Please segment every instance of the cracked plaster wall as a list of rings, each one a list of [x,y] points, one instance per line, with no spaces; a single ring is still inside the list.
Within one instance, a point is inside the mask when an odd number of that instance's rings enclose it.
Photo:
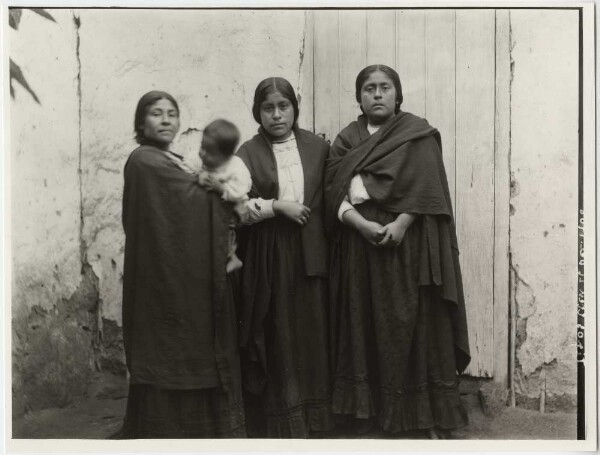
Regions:
[[[50,10],[57,24],[25,11],[18,31],[11,31],[10,55],[20,66],[42,102],[39,106],[17,85],[15,99],[11,101],[13,237],[13,397],[16,415],[27,410],[68,404],[74,396],[85,392],[85,382],[95,368],[124,374],[121,338],[121,288],[124,238],[121,225],[122,169],[129,154],[136,146],[133,137],[133,118],[137,100],[147,91],[158,88],[169,92],[178,100],[181,111],[181,133],[173,148],[194,163],[204,125],[220,116],[231,120],[239,126],[243,140],[249,139],[258,129],[250,111],[255,87],[265,76],[282,76],[290,80],[300,97],[312,101],[312,74],[305,71],[307,17],[304,11],[261,11],[173,10],[159,11],[139,10],[134,13],[124,10]],[[300,125],[312,130],[312,107],[304,110],[301,102]]]
[[[578,101],[578,12],[572,11],[511,10],[511,29],[513,72],[511,99],[511,205],[510,234],[512,294],[518,312],[516,350],[517,365],[516,380],[517,403],[526,406],[535,406],[545,383],[548,407],[571,408],[575,405],[576,387],[576,293],[577,275]]]
[[[298,70],[304,30],[304,11],[290,12],[284,15],[271,11],[163,11],[159,14],[151,11],[135,12],[136,25],[132,25],[132,15],[118,10],[81,10],[82,115],[82,145],[84,238],[89,261],[100,280],[100,295],[103,318],[120,323],[123,240],[121,221],[122,169],[129,154],[136,146],[132,138],[133,118],[136,104],[141,95],[152,89],[162,89],[174,95],[181,109],[181,133],[173,149],[193,162],[196,158],[203,126],[218,116],[230,119],[239,126],[244,141],[254,135],[257,127],[251,115],[252,99],[257,82],[270,75],[279,75],[288,78],[297,89],[300,79]]]
[[[87,379],[94,369],[96,346],[97,281],[82,259],[81,238],[79,155],[78,72],[76,53],[77,33],[71,12],[67,10],[52,11],[56,23],[24,10],[18,30],[10,30],[10,56],[21,68],[29,84],[37,94],[41,104],[37,104],[21,86],[14,83],[15,99],[10,101],[11,176],[12,336],[13,413],[17,415],[28,410],[68,404],[73,395],[84,393]]]
[[[301,106],[300,124],[310,129],[312,122],[311,30],[305,12],[243,11],[136,11],[135,20],[123,10],[51,10],[56,24],[25,11],[18,31],[10,30],[10,56],[20,65],[42,104],[38,105],[16,84],[16,98],[10,102],[12,231],[13,409],[18,414],[27,410],[67,404],[78,394],[85,392],[85,381],[95,368],[123,373],[120,324],[123,235],[120,220],[123,164],[135,144],[132,139],[132,119],[137,100],[146,91],[157,88],[171,92],[181,104],[181,133],[173,149],[194,161],[203,126],[218,115],[238,123],[245,140],[257,130],[250,112],[254,87],[266,75],[280,75],[288,78],[308,102]],[[513,292],[518,309],[517,389],[521,403],[526,405],[539,396],[540,382],[545,380],[549,401],[570,403],[575,393],[575,305],[577,212],[576,207],[577,152],[576,77],[577,59],[576,12],[511,11],[513,77],[511,99],[511,245]]]

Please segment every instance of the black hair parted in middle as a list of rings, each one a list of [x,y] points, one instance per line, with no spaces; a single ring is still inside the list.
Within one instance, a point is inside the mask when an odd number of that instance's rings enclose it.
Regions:
[[[361,103],[361,94],[362,88],[365,82],[372,73],[379,71],[387,75],[393,83],[396,91],[396,100],[395,111],[396,115],[400,111],[400,107],[403,101],[402,87],[398,73],[390,67],[382,64],[374,64],[366,67],[360,71],[356,78],[355,87],[356,91],[355,93],[356,99],[359,104]]]
[[[279,77],[270,77],[260,82],[256,88],[253,103],[252,112],[253,116],[257,123],[261,124],[260,108],[262,103],[266,100],[267,96],[273,93],[278,92],[285,98],[291,102],[294,110],[294,127],[297,123],[299,114],[299,104],[294,90],[291,84],[286,79]]]

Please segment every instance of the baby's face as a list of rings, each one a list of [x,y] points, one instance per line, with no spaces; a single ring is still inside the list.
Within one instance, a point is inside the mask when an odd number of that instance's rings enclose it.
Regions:
[[[228,158],[216,151],[209,151],[202,147],[201,146],[199,153],[200,157],[202,160],[204,168],[208,170],[212,170],[218,168],[226,162]]]

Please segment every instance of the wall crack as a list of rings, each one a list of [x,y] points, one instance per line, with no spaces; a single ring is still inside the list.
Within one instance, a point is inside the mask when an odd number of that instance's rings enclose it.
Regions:
[[[516,407],[516,380],[517,370],[516,323],[517,317],[515,297],[516,291],[514,284],[513,268],[512,239],[512,232],[511,219],[515,212],[515,209],[512,203],[512,194],[509,198],[508,239],[509,275],[509,332],[510,336],[509,343],[509,380],[510,402],[511,407]],[[509,9],[508,14],[508,36],[510,71],[508,92],[508,167],[511,184],[513,179],[512,164],[512,97],[514,70],[514,62],[512,52],[512,24],[511,13]]]
[[[75,48],[77,64],[77,87],[78,109],[78,171],[78,178],[80,205],[80,223],[79,230],[80,252],[80,257],[82,265],[81,273],[84,274],[84,264],[87,262],[86,257],[86,247],[84,237],[84,208],[83,187],[82,154],[82,137],[81,133],[82,129],[82,106],[81,73],[80,38],[80,30],[81,22],[80,18],[77,14],[73,13],[73,22],[75,27],[76,37],[76,48]]]
[[[302,70],[304,59],[305,53],[306,37],[308,25],[308,19],[306,15],[310,13],[307,11],[304,15],[304,20],[303,35],[299,53],[298,79],[297,92],[297,96],[299,99],[299,103],[301,100],[301,93]]]
[[[95,355],[94,364],[98,370],[99,365],[98,356],[100,356],[102,335],[102,304],[99,294],[99,278],[91,265],[88,261],[87,252],[87,244],[85,240],[84,194],[83,185],[83,158],[82,135],[82,69],[80,47],[81,49],[81,38],[80,34],[81,24],[81,17],[77,14],[73,12],[73,22],[75,27],[76,41],[75,51],[77,64],[77,77],[78,119],[78,166],[79,204],[79,222],[80,220],[79,232],[81,273],[82,279],[90,278],[96,294],[96,332],[93,343],[93,347]]]
[[[190,127],[188,128],[179,135],[184,136],[186,136],[191,134],[195,132],[202,132],[202,130],[194,127]]]

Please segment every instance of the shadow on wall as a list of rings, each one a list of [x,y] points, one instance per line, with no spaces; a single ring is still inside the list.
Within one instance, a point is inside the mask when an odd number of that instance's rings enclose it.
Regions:
[[[12,321],[13,339],[13,419],[27,412],[54,407],[64,407],[73,403],[76,398],[86,395],[93,376],[98,371],[116,374],[125,377],[126,372],[122,344],[122,332],[114,321],[99,320],[99,303],[98,280],[89,265],[83,265],[81,283],[70,299],[63,299],[51,309],[47,310],[39,306],[33,306],[28,313],[15,316]]]
[[[10,89],[11,97],[14,97],[13,79],[14,80],[19,83],[24,89],[28,91],[36,102],[40,104],[40,102],[34,90],[29,85],[20,67],[9,57],[10,66],[9,71]],[[19,25],[23,10],[20,8],[9,8],[9,26],[15,30],[18,30]],[[39,8],[28,9],[53,22],[56,22],[52,16],[46,10]]]
[[[121,330],[114,321],[103,321],[101,317],[98,279],[82,253],[80,265],[74,268],[81,270],[74,291],[68,298],[60,298],[45,305],[40,303],[37,297],[45,295],[51,290],[42,288],[51,286],[54,295],[54,284],[41,282],[27,274],[17,273],[13,279],[12,362],[13,406],[13,418],[28,412],[47,408],[68,406],[77,398],[86,395],[92,376],[101,371],[126,377]],[[29,84],[27,76],[37,76],[33,67],[25,62],[24,70],[10,57],[10,86],[11,98],[15,99],[15,82],[27,92],[40,107],[45,102],[37,96],[35,86]],[[23,15],[32,12],[60,27],[54,16],[42,9],[9,8],[9,26],[17,32]],[[59,273],[59,267],[57,263],[50,273],[58,283],[64,279]],[[34,303],[26,304],[23,300],[29,300]],[[19,225],[19,230],[28,230]],[[59,218],[62,212],[56,211]],[[43,217],[37,221],[43,223]],[[36,242],[33,235],[31,241]]]

